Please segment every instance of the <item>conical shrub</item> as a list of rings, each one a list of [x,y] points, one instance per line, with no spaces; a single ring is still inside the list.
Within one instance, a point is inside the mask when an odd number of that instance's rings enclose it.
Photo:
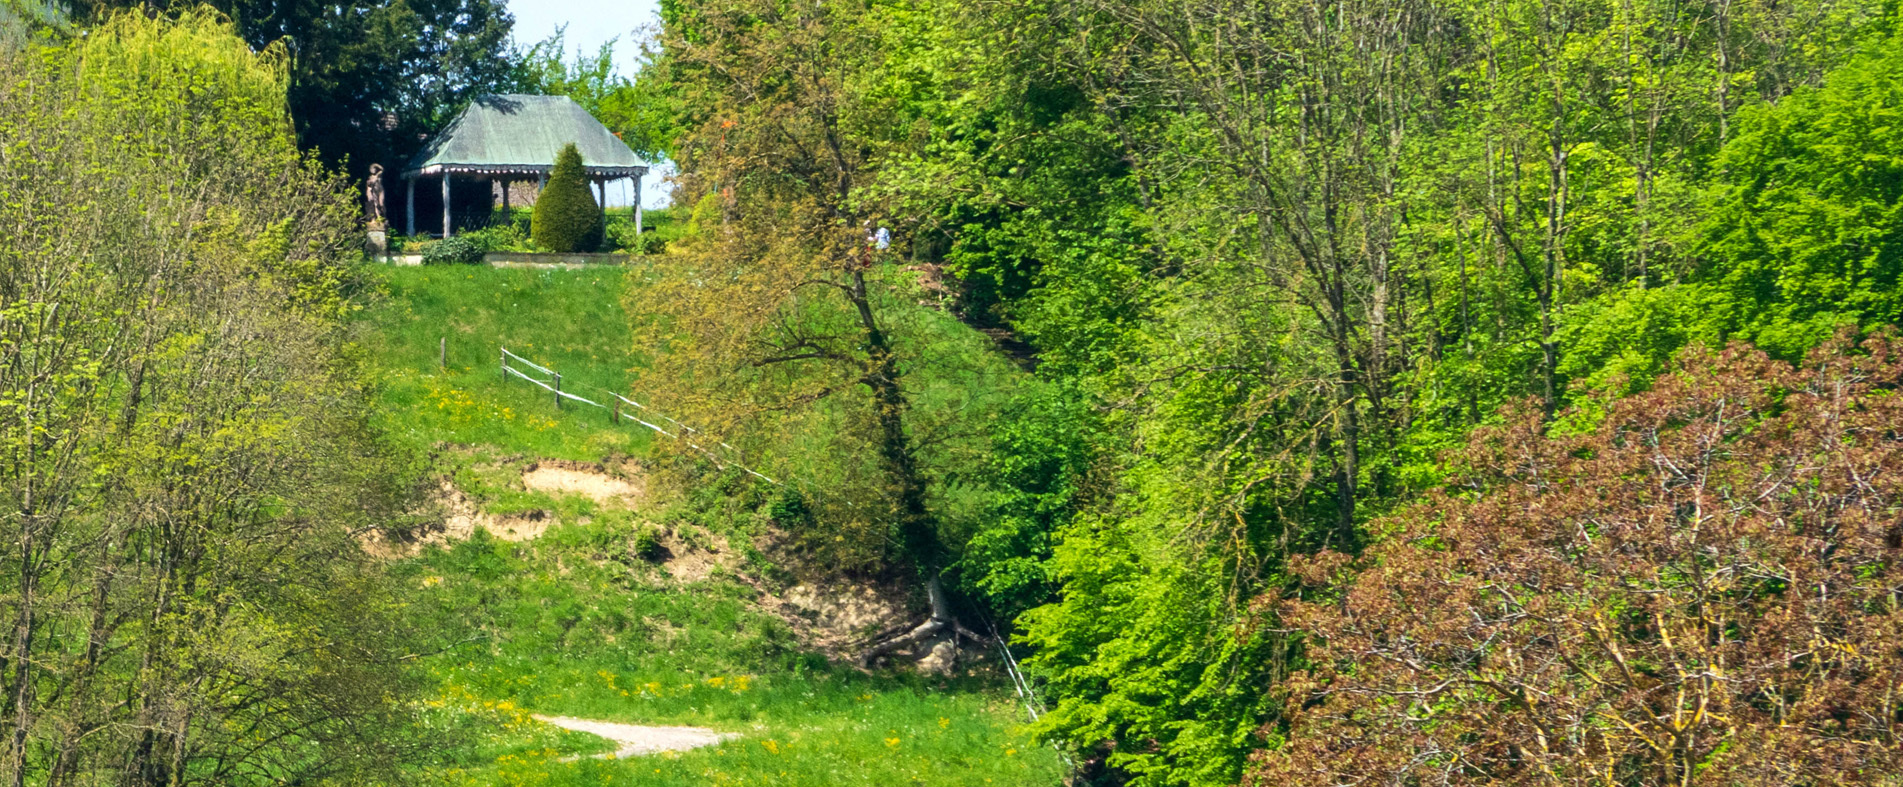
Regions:
[[[603,232],[601,209],[591,192],[584,173],[582,159],[575,145],[571,143],[562,148],[545,185],[533,207],[531,231],[533,240],[539,245],[556,252],[565,253],[594,251],[601,243]]]

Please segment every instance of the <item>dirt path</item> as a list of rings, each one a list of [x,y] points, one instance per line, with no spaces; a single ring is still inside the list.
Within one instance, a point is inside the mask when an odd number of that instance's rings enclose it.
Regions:
[[[734,733],[723,733],[700,727],[655,727],[563,717],[533,715],[535,719],[562,728],[596,735],[620,743],[619,748],[610,755],[597,755],[598,758],[612,756],[616,759],[671,751],[681,751],[713,745],[739,736]]]

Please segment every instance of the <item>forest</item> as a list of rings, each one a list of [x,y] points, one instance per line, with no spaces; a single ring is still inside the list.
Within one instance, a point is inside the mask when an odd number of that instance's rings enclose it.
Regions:
[[[352,200],[364,168],[485,91],[573,96],[639,152],[674,162],[681,231],[613,297],[630,393],[699,428],[772,483],[752,481],[702,447],[656,443],[650,464],[679,485],[722,489],[835,574],[908,587],[917,613],[850,666],[877,672],[888,653],[939,637],[1008,640],[1046,709],[1027,733],[1062,754],[1070,785],[1903,785],[1903,92],[1903,35],[1893,3],[1844,0],[661,0],[660,24],[624,49],[570,59],[560,41],[511,48],[506,10],[490,1],[365,3],[359,29],[317,12],[299,39],[255,2],[195,10],[82,4],[0,48],[0,618],[0,773],[8,784],[398,783],[437,740],[418,724],[404,595],[358,540],[420,527],[433,454],[386,432],[359,313],[377,296]],[[358,138],[326,106],[401,122]]]

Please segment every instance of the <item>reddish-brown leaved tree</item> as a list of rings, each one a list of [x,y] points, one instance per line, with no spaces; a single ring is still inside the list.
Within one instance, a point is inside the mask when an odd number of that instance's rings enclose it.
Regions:
[[[1537,408],[1528,407],[1472,439],[1454,486],[1376,525],[1378,542],[1358,562],[1325,554],[1300,566],[1302,597],[1271,603],[1289,626],[1309,632],[1311,668],[1290,684],[1293,715],[1284,746],[1258,755],[1248,783],[1263,785],[1774,785],[1903,784],[1903,452],[1903,346],[1891,335],[1855,344],[1841,339],[1796,368],[1744,347],[1692,357],[1644,394],[1605,403],[1597,427],[1583,434],[1545,434]]]

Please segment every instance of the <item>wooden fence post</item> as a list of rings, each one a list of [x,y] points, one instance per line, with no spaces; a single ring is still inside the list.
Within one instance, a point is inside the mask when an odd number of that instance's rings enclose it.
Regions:
[[[446,335],[439,338],[439,370],[446,370]]]
[[[555,405],[558,410],[562,408],[561,381],[561,376],[558,372],[553,374],[554,382],[554,388],[553,386]]]
[[[506,348],[500,348],[499,361],[499,371],[502,381],[506,383],[508,378],[507,365],[507,353]]]

